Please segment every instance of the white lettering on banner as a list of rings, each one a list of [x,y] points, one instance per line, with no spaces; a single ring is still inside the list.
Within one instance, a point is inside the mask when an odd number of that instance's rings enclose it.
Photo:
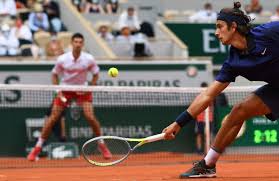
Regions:
[[[256,117],[254,118],[253,119],[253,124],[256,125],[277,125],[278,123],[278,121],[272,121],[264,117]]]
[[[102,131],[103,135],[109,135],[125,137],[145,137],[153,135],[152,128],[151,130],[152,126],[150,125],[147,125],[143,126],[116,126],[106,127],[102,127]],[[73,127],[71,128],[70,129],[70,138],[72,139],[87,138],[91,138],[93,137],[93,133],[90,127]]]
[[[114,86],[112,85],[121,86],[140,86],[157,87],[181,87],[181,83],[180,80],[119,80],[115,82],[113,82],[110,80],[100,80],[98,83],[98,85],[109,86]]]
[[[211,47],[211,42],[213,42],[217,41],[216,37],[215,36],[215,30],[213,29],[204,29],[206,30],[202,30],[203,38],[203,51],[206,53],[216,53],[220,52],[222,53],[226,53],[226,48],[220,41],[219,46],[220,47]]]

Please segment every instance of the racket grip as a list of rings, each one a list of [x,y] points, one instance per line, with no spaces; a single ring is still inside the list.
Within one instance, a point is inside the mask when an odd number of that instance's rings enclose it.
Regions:
[[[153,142],[157,141],[162,140],[164,139],[165,133],[161,133],[159,134],[147,137],[146,140],[147,143]]]

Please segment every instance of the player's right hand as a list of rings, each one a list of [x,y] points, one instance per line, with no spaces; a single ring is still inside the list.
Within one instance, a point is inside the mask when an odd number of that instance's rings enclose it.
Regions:
[[[164,134],[165,132],[165,139],[169,140],[174,139],[176,134],[180,131],[181,127],[175,122],[174,122],[171,124],[162,131]]]

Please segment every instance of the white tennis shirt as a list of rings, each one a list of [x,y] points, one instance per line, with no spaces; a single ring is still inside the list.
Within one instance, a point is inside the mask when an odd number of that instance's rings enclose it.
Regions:
[[[61,80],[60,79],[60,84],[65,85],[86,85],[87,83],[87,73],[90,72],[94,75],[99,73],[100,69],[92,55],[84,52],[81,52],[80,57],[76,60],[74,60],[74,58],[72,54],[72,51],[68,52],[61,55],[57,58],[57,61],[53,69],[52,68],[52,73],[60,76]]]

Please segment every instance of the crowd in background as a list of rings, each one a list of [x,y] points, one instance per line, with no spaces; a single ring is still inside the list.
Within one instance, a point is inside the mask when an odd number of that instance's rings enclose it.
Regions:
[[[52,51],[50,55],[46,53],[51,52],[49,51],[45,51],[46,49],[50,50],[53,46],[57,33],[62,32],[67,30],[62,21],[60,17],[60,9],[58,1],[48,0],[0,0],[0,16],[1,22],[0,27],[1,31],[0,36],[0,56],[33,56],[36,58],[41,54],[48,56],[54,56],[56,51]],[[51,41],[45,43],[45,47],[40,47],[40,44],[36,40],[40,41],[40,34],[48,34]],[[62,43],[54,43],[58,46]],[[62,47],[57,47],[60,49]]]
[[[59,1],[51,0],[0,0],[0,18],[1,22],[0,27],[0,56],[18,56],[18,55],[39,57],[39,55],[52,56],[56,56],[60,54],[64,51],[66,46],[57,37],[57,33],[67,31],[67,27],[63,23],[61,19],[60,12]],[[99,36],[108,42],[130,43],[133,48],[132,56],[153,56],[149,46],[149,40],[155,36],[153,24],[147,21],[141,22],[137,12],[137,7],[133,7],[123,8],[118,0],[72,0],[72,3],[80,13],[97,14],[106,14],[112,16],[117,16],[118,20],[117,22],[100,21],[95,23],[94,26]],[[218,13],[214,11],[211,3],[207,2],[202,9],[192,13],[189,17],[189,22],[196,23],[214,23]],[[243,8],[253,19],[266,14],[260,0],[251,0],[249,4],[245,5]],[[277,6],[274,11],[269,17],[269,21],[279,21],[279,6]],[[48,41],[41,44],[36,41],[36,37],[39,37],[39,33],[43,36],[48,36]]]
[[[266,13],[269,17],[269,20],[272,21],[279,21],[279,6],[276,7],[275,12],[275,13],[269,15],[270,12],[268,12],[264,11],[263,7],[260,1],[261,0],[251,0],[249,4],[245,5],[244,9],[247,14],[252,18],[250,19],[255,19],[260,16],[266,16]],[[203,9],[198,11],[189,17],[189,21],[193,23],[214,23],[216,20],[217,14],[218,13],[213,10],[213,7],[211,3],[207,2],[206,4],[205,2]]]
[[[78,10],[79,12],[90,13],[102,13],[113,14],[118,13],[119,5],[119,4],[118,0],[72,0],[72,2]]]

